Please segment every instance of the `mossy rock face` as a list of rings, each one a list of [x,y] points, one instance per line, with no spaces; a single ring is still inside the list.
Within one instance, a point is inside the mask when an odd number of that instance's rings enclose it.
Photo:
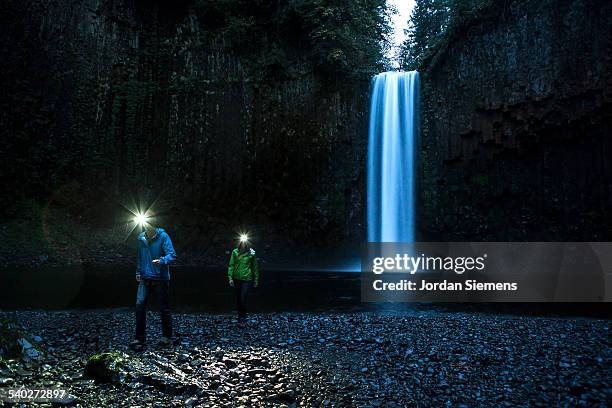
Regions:
[[[119,352],[106,352],[93,355],[89,358],[85,368],[85,375],[88,377],[93,379],[98,382],[114,382],[119,380],[127,361],[128,356]]]

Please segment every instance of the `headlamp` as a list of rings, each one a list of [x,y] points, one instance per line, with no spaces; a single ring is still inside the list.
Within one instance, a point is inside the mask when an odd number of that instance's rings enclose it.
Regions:
[[[146,215],[141,213],[137,213],[135,216],[133,221],[137,224],[141,226],[143,226],[147,223],[149,219]]]

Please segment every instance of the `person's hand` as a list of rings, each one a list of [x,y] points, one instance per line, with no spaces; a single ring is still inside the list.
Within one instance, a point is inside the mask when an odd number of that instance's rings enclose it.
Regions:
[[[234,281],[233,280],[229,280],[229,285],[230,287],[234,287]]]
[[[141,276],[142,275],[138,274],[136,276],[136,281],[139,282],[141,281]]]
[[[259,282],[257,281],[255,281],[253,287],[256,288],[259,286]]]
[[[160,259],[156,259],[152,260],[152,263],[155,264],[160,264]]]

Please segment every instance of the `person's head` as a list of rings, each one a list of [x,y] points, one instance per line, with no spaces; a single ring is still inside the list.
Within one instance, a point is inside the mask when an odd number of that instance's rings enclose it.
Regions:
[[[239,240],[238,243],[238,247],[239,251],[244,251],[248,249],[248,242],[244,240]]]
[[[249,248],[249,237],[247,233],[245,232],[241,232],[238,238],[238,243],[237,245],[239,250],[244,252],[245,251]]]
[[[146,223],[145,223],[143,227],[145,235],[146,238],[149,239],[153,238],[155,235],[157,231],[157,227],[153,224],[148,222]]]

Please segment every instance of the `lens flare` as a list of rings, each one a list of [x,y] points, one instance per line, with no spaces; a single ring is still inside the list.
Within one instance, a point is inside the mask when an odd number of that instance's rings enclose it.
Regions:
[[[136,213],[134,219],[133,219],[135,223],[141,226],[143,226],[149,221],[149,217],[146,216],[146,214],[138,213]]]
[[[134,232],[139,233],[146,228],[151,227],[158,221],[157,219],[159,212],[154,209],[160,196],[152,198],[150,192],[146,192],[135,195],[126,195],[123,199],[119,200],[119,204],[127,211],[122,216],[122,225],[124,222],[125,232],[126,232],[125,239],[127,241],[131,237]]]
[[[245,243],[248,242],[248,234],[244,233],[242,233],[239,238],[241,243]]]

